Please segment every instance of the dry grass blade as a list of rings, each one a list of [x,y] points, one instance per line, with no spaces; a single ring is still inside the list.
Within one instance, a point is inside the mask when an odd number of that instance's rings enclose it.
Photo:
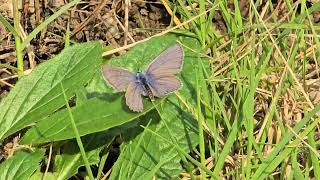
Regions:
[[[285,65],[291,75],[292,76],[300,91],[303,95],[311,109],[315,108],[314,107],[314,106],[310,100],[309,97],[305,91],[301,84],[297,78],[295,74],[291,68],[288,64],[280,49],[277,44],[272,35],[270,31],[263,20],[261,18],[259,15],[259,13],[256,14],[259,16],[259,20],[261,24],[262,24],[266,31],[269,37],[272,42],[274,47],[275,47],[281,58],[281,59]]]
[[[174,15],[176,14],[173,14],[173,12],[168,4],[166,0],[161,0],[162,3],[169,14],[173,19],[173,20],[175,24],[176,25],[180,25],[181,23],[179,19]]]

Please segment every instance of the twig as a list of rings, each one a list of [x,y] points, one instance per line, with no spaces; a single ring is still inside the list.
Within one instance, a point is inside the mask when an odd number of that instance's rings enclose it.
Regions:
[[[79,26],[74,29],[70,38],[74,37],[77,33],[81,31],[93,18],[97,15],[106,4],[108,2],[107,0],[103,0],[93,11],[91,15],[90,13],[90,17],[89,15]]]
[[[31,70],[32,69],[34,69],[36,65],[36,63],[34,59],[35,59],[35,55],[33,51],[32,51],[30,47],[30,43],[28,43],[25,48],[27,52],[29,60]],[[20,24],[20,31],[22,40],[24,41],[27,37],[26,33],[24,31],[22,26]]]
[[[13,85],[1,79],[0,80],[0,85],[1,83],[10,87],[15,87]]]
[[[117,17],[116,13],[113,9],[114,18],[118,21],[117,22],[120,26],[124,32],[127,32],[127,34],[130,39],[132,43],[135,42],[135,41],[131,35],[129,31],[126,31],[126,28],[125,28]]]
[[[129,16],[128,18],[129,14],[129,7],[131,4],[130,0],[125,0],[125,18],[124,16],[125,24],[125,28],[124,41],[124,45],[127,45],[128,29],[129,25]]]
[[[45,179],[47,178],[45,178],[47,173],[49,169],[50,164],[52,157],[52,144],[50,144],[49,152],[47,165],[44,173],[41,179],[41,180]]]
[[[22,10],[23,16],[23,20],[24,18],[23,24],[23,28],[26,28],[27,22],[26,18],[27,20],[28,16],[29,13],[28,12],[30,0],[24,0],[22,1],[23,7],[23,12]]]
[[[39,25],[41,20],[40,11],[40,5],[39,0],[35,0],[34,2],[35,8],[35,22],[37,27]]]

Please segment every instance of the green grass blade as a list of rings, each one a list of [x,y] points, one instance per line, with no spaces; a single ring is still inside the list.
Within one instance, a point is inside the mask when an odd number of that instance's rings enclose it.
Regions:
[[[17,36],[18,38],[19,34],[18,33],[12,25],[5,19],[3,15],[0,14],[0,22],[14,35],[12,36]]]
[[[311,163],[313,167],[313,171],[314,173],[315,179],[320,179],[320,165],[318,157],[310,150],[310,153]],[[315,133],[316,129],[312,130],[308,135],[308,142],[312,148],[317,149],[317,145],[315,139]]]
[[[274,168],[287,157],[287,153],[292,152],[291,148],[286,148],[284,152],[279,155],[278,153],[283,149],[284,149],[287,144],[294,136],[293,132],[288,132],[288,133],[284,135],[279,143],[273,149],[266,159],[264,159],[262,164],[259,165],[259,167],[253,176],[253,179],[259,179],[264,177],[270,173],[270,170]],[[305,115],[303,119],[299,121],[299,123],[294,126],[293,131],[295,132],[299,132],[311,119],[320,109],[320,104],[316,104],[318,105],[311,111]],[[300,142],[300,139],[297,139],[293,142],[297,141]],[[306,136],[301,134],[300,136],[302,137]],[[313,122],[317,122],[319,120],[317,120]],[[307,129],[303,132],[305,132],[309,129]],[[308,126],[311,127],[311,126],[312,125]]]
[[[66,105],[66,106],[68,110],[71,123],[73,131],[75,134],[76,140],[78,145],[83,159],[85,163],[85,165],[87,172],[89,175],[90,180],[94,180],[94,178],[91,170],[90,165],[85,152],[80,136],[77,128],[75,122],[74,118],[72,114],[71,109],[68,102],[68,98],[63,87],[62,82],[61,85],[61,90],[62,90]]]

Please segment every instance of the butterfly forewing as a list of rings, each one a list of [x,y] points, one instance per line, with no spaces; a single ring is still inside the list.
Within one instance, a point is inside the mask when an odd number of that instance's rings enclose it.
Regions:
[[[131,82],[128,87],[125,94],[126,102],[126,103],[131,110],[137,112],[141,112],[143,111],[143,107],[142,98],[141,96],[143,92],[143,90],[141,86],[135,82]]]
[[[102,67],[102,71],[105,78],[117,91],[123,91],[127,89],[130,83],[135,81],[135,74],[125,69],[124,69],[117,67],[105,65],[105,66]]]
[[[146,72],[146,76],[148,77],[148,81],[154,95],[155,96],[160,97],[170,93],[180,88],[181,87],[181,83],[180,81],[175,75],[181,71],[181,69],[183,62],[183,57],[184,55],[183,50],[180,44],[175,44],[162,53],[151,63]]]
[[[167,50],[163,52],[151,63],[147,69],[146,73],[148,74],[155,75],[162,75],[160,76],[169,75],[174,75],[180,72],[183,62],[183,58],[184,54],[183,53],[183,49],[180,44],[175,44],[167,49]]]

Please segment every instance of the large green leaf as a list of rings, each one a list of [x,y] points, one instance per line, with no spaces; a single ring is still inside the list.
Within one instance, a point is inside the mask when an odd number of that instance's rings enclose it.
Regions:
[[[7,180],[22,180],[29,179],[29,178],[35,171],[37,169],[40,167],[40,161],[42,158],[44,154],[43,150],[36,149],[32,152],[31,150],[30,152],[26,151],[19,151],[15,152],[13,156],[1,164],[0,165],[0,179]]]
[[[197,127],[196,122],[190,114],[185,112],[175,96],[171,96],[158,109],[162,119],[158,116],[157,111],[153,111],[141,119],[154,122],[147,127],[155,133],[146,131],[139,135],[139,131],[135,128],[124,134],[127,140],[127,142],[121,146],[122,151],[119,158],[113,168],[111,179],[138,179],[141,177],[152,179],[152,177],[162,178],[166,179],[176,177],[183,171],[180,163],[181,159],[177,151],[169,142],[179,145],[180,148],[186,152],[190,152],[198,144]],[[183,69],[181,75],[181,79],[183,82],[183,87],[179,91],[188,102],[194,105],[195,85],[195,79],[197,60],[201,60],[198,54],[191,51],[185,48],[185,56]],[[143,54],[147,54],[150,48],[155,49],[164,50],[160,47],[167,47],[178,39],[174,36],[166,36],[159,38],[153,39],[147,43],[136,47]],[[181,42],[196,51],[200,51],[200,46],[197,40],[188,38],[182,38]],[[129,54],[129,57],[125,56],[118,60],[123,62],[127,59],[137,59],[142,58],[138,55],[134,56]],[[167,141],[163,140],[154,134],[164,137]],[[149,55],[144,55],[143,57],[149,58]],[[203,62],[206,66],[207,62]]]
[[[162,101],[159,99],[152,104],[149,100],[144,100],[144,112],[140,113],[135,113],[129,110],[125,104],[123,93],[114,93],[113,87],[107,86],[100,72],[97,72],[94,79],[89,84],[87,88],[87,95],[90,99],[86,102],[84,102],[80,105],[72,108],[72,112],[80,135],[84,135],[109,129],[134,120],[143,115],[154,108],[154,104],[157,105]],[[40,122],[30,129],[22,139],[22,143],[31,143],[36,144],[74,138],[75,136],[71,128],[68,111],[66,110],[61,110]],[[123,56],[114,58],[112,63],[129,69],[133,71],[137,71],[148,65],[148,64],[164,50],[174,43],[176,39],[174,36],[168,36],[171,40],[170,44],[166,43],[162,43],[162,39],[158,38],[158,42],[153,46],[149,46],[148,43],[135,47]]]
[[[128,107],[125,107],[122,96],[115,95],[115,99],[111,100],[105,100],[97,98],[93,98],[89,100],[83,104],[75,107],[71,109],[72,114],[75,120],[76,125],[80,135],[84,135],[109,129],[123,124],[132,121],[141,116],[148,111],[153,108],[153,104],[146,102],[145,107],[145,112],[141,113],[134,113],[126,109]],[[56,113],[51,116],[40,122],[28,131],[24,136],[21,141],[21,143],[26,144],[37,144],[47,142],[52,142],[61,140],[70,139],[75,137],[71,124],[70,117],[67,108]]]
[[[167,98],[158,99],[155,103],[162,115],[163,119],[160,118],[154,109],[154,105],[145,97],[144,104],[144,113],[135,113],[130,111],[125,104],[123,93],[114,93],[113,88],[109,87],[103,79],[101,73],[98,72],[93,79],[87,86],[87,97],[89,100],[84,101],[81,95],[81,103],[71,109],[73,115],[80,135],[88,134],[112,128],[118,129],[118,126],[139,119],[145,122],[151,121],[150,129],[154,130],[158,134],[170,140],[169,131],[184,151],[189,152],[197,145],[197,127],[194,120],[191,115],[183,111],[175,95],[172,94]],[[152,172],[161,177],[177,176],[182,170],[180,163],[181,159],[176,150],[168,143],[149,133],[142,136],[145,143],[140,150],[138,145],[139,131],[134,124],[131,130],[126,132],[126,137],[134,141],[123,146],[124,147],[119,160],[114,167],[113,178],[119,178],[118,174],[125,177],[133,174],[142,175],[153,176]],[[61,110],[40,122],[27,132],[23,138],[21,143],[40,143],[73,138],[74,134],[71,130],[70,122],[68,114],[66,110]],[[171,35],[153,39],[146,43],[138,45],[122,56],[113,59],[112,63],[134,71],[142,70],[159,54],[173,44],[178,40],[176,36]],[[179,91],[188,102],[194,103],[194,96],[195,82],[194,75],[197,67],[195,65],[199,55],[185,48],[185,57],[183,69],[180,77],[183,82],[183,86]],[[181,42],[199,52],[200,45],[195,39],[183,38]],[[134,161],[130,166],[127,173],[119,173],[120,169],[126,169],[129,163],[121,160],[132,156],[132,150],[137,148],[139,149],[136,153]],[[164,125],[165,120],[168,125],[168,130]],[[128,132],[136,132],[135,136]],[[142,162],[145,166],[140,166]],[[159,102],[163,105],[158,106]],[[145,171],[147,169],[152,171]]]
[[[94,73],[98,70],[98,65],[102,62],[101,53],[102,49],[100,43],[86,43],[79,45],[75,45],[62,51],[62,53],[54,58],[40,65],[29,75],[22,78],[11,91],[7,97],[0,102],[0,141],[9,135],[25,127],[41,120],[54,112],[63,106],[65,103],[62,93],[60,84],[62,83],[68,97],[73,96],[78,87],[88,82],[92,77]]]

